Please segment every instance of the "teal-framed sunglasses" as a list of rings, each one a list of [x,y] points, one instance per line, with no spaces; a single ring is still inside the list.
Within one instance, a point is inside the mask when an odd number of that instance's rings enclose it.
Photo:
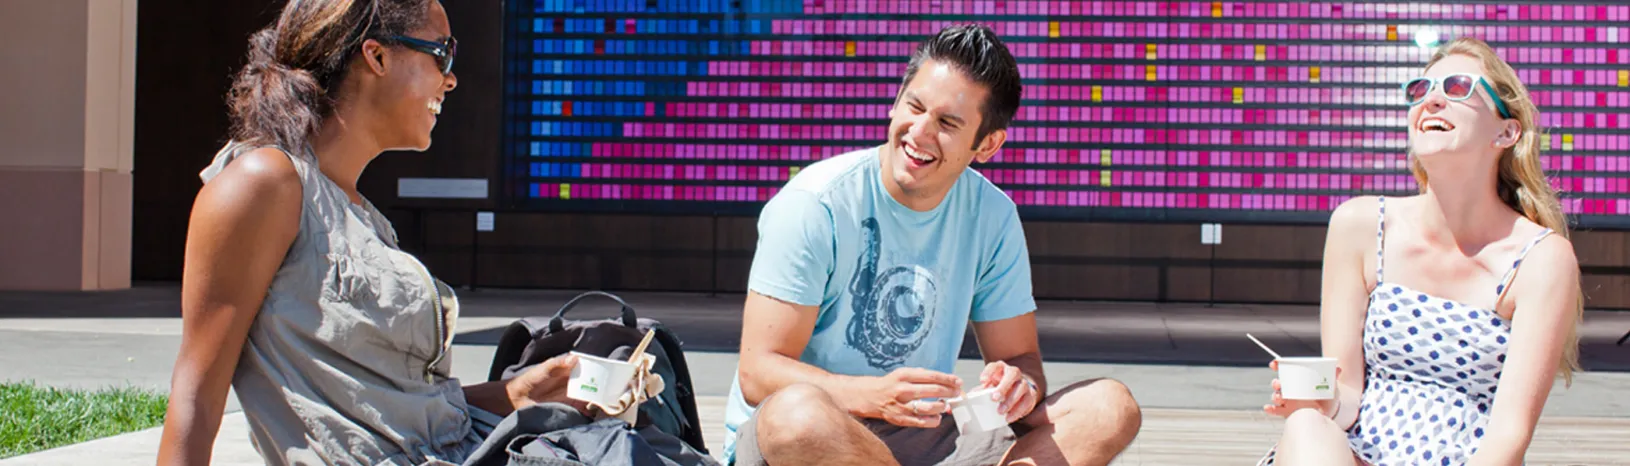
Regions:
[[[1502,118],[1512,118],[1505,104],[1498,94],[1485,77],[1479,75],[1466,73],[1459,73],[1436,78],[1421,77],[1408,81],[1402,85],[1405,99],[1411,107],[1422,102],[1433,89],[1441,87],[1445,96],[1452,101],[1463,101],[1471,97],[1475,92],[1476,87],[1481,86],[1490,97]]]
[[[456,39],[449,37],[440,42],[438,42],[399,35],[384,38],[386,40],[435,57],[438,67],[444,75],[450,74],[457,51],[457,43]]]

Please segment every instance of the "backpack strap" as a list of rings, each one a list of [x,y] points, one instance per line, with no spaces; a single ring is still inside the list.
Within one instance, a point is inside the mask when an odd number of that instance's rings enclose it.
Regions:
[[[657,330],[656,338],[667,353],[669,362],[677,380],[669,382],[674,389],[680,406],[682,430],[681,440],[704,453],[708,453],[699,423],[700,418],[695,399],[694,389],[689,370],[682,347],[683,343],[664,325],[653,322],[652,326]]]
[[[621,298],[609,293],[598,291],[589,291],[578,295],[561,307],[551,319],[549,325],[551,332],[560,332],[564,330],[564,318],[566,313],[581,301],[591,296],[601,296],[611,299],[621,305],[621,320],[624,325],[630,328],[637,328],[637,317],[631,306]]]
[[[500,337],[489,371],[489,381],[495,381],[502,380],[504,372],[509,368],[519,363],[524,356],[525,349],[530,345],[540,329],[544,328],[545,323],[537,318],[522,318],[511,323]]]

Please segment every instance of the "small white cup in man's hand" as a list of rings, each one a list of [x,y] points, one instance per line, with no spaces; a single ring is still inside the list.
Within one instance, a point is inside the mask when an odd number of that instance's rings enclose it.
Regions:
[[[960,433],[967,434],[990,431],[1001,427],[1007,424],[1005,419],[999,411],[999,404],[993,398],[996,388],[992,387],[970,392],[961,397],[947,400]]]

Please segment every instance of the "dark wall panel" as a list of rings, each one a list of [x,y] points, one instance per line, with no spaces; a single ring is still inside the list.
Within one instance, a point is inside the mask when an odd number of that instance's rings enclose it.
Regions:
[[[229,123],[225,101],[232,77],[245,62],[248,36],[274,21],[284,2],[280,0],[143,0],[138,7],[133,246],[133,280],[180,280],[188,214],[201,183],[197,175],[226,140]],[[447,98],[431,150],[422,153],[386,153],[377,158],[359,182],[360,190],[384,210],[397,204],[395,179],[405,176],[496,178],[500,91],[500,44],[502,4],[499,0],[448,0],[444,2],[453,31],[461,43],[455,71],[461,85]],[[414,205],[436,207],[487,207],[488,202],[419,201]],[[414,231],[403,232],[404,240],[413,239]]]
[[[1214,297],[1212,293],[1215,276],[1211,268],[1196,266],[1176,266],[1167,269],[1165,278],[1167,286],[1165,298],[1172,301],[1209,302]]]
[[[1580,231],[1574,233],[1572,240],[1575,245],[1577,257],[1582,269],[1581,283],[1585,296],[1585,304],[1590,307],[1610,307],[1619,308],[1630,307],[1630,232],[1618,231]]]
[[[132,274],[133,280],[180,280],[188,214],[201,182],[197,176],[223,142],[228,128],[225,99],[232,75],[245,61],[248,35],[275,17],[278,3],[268,0],[142,0],[138,5],[133,191]]]

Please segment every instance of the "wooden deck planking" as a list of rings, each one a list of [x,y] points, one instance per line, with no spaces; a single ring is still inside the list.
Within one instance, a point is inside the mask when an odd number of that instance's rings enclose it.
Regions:
[[[1250,411],[1145,408],[1143,427],[1136,441],[1113,464],[1119,466],[1152,466],[1209,464],[1224,465],[1251,465],[1278,440],[1282,424],[1281,419]],[[1527,458],[1527,465],[1630,465],[1630,418],[1542,417]],[[724,415],[726,398],[721,396],[700,396],[698,406],[707,444],[715,456],[721,456],[724,442]]]

